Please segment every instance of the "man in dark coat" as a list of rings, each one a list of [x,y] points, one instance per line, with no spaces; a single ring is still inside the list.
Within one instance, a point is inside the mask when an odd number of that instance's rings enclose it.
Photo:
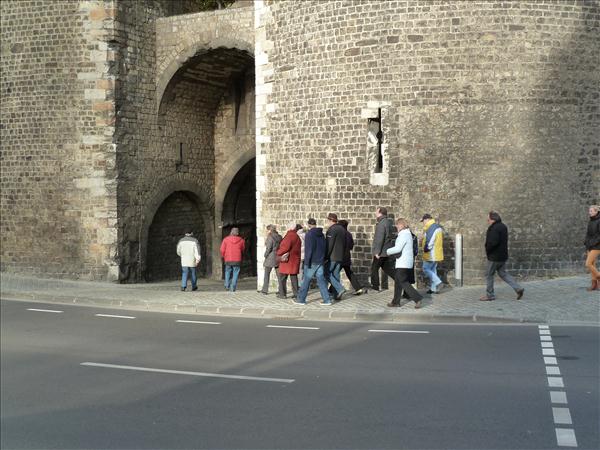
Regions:
[[[298,299],[292,302],[295,304],[302,305],[306,304],[306,299],[312,278],[316,277],[319,288],[322,298],[321,304],[328,305],[332,304],[328,290],[324,272],[324,268],[326,249],[326,242],[322,227],[316,227],[316,220],[310,217],[307,222],[309,230],[305,236],[305,255],[303,280],[298,292]]]
[[[352,233],[348,229],[349,222],[346,220],[339,220],[339,224],[346,230],[346,244],[343,265],[342,263],[342,267],[345,272],[347,277],[351,284],[354,290],[354,295],[360,295],[368,290],[362,286],[356,275],[352,270],[351,263],[352,265],[351,251],[354,246],[354,242]]]
[[[342,266],[344,259],[346,244],[346,231],[342,226],[338,224],[338,219],[336,213],[330,213],[327,218],[329,222],[329,227],[326,234],[327,247],[326,260],[328,261],[327,274],[328,279],[335,292],[335,300],[341,300],[346,291],[341,283],[340,276]]]
[[[372,252],[373,258],[371,266],[371,286],[375,291],[380,291],[379,275],[380,267],[383,271],[381,282],[381,289],[388,289],[388,276],[394,278],[395,269],[393,260],[387,257],[377,257],[384,253],[384,251],[393,246],[396,238],[396,229],[392,219],[388,218],[388,214],[387,209],[383,207],[379,207],[376,211],[377,225],[376,223],[375,232],[372,244]]]
[[[587,256],[585,265],[591,275],[591,286],[588,291],[600,290],[600,273],[596,267],[596,261],[600,255],[600,206],[596,205],[590,206],[588,211],[590,219],[587,229],[585,241]]]
[[[517,294],[517,300],[521,299],[524,293],[524,289],[506,272],[505,265],[508,258],[508,229],[501,220],[500,216],[497,212],[491,211],[488,215],[488,222],[489,226],[486,235],[485,248],[488,261],[486,276],[487,286],[486,295],[480,298],[481,301],[491,301],[495,300],[494,287],[494,276],[497,271],[499,276],[513,288]]]

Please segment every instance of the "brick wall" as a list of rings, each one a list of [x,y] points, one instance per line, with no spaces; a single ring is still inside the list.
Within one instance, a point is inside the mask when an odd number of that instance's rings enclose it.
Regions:
[[[111,38],[114,13],[111,1],[64,1],[46,2],[22,0],[1,1],[2,57],[2,76],[1,87],[2,103],[0,128],[2,145],[1,228],[2,244],[1,269],[61,277],[116,279],[116,194],[115,149],[111,142],[114,125],[114,80],[110,71],[114,56],[108,44]]]
[[[413,1],[257,2],[256,28],[257,88],[257,144],[259,231],[265,223],[281,224],[314,215],[322,225],[329,210],[349,219],[357,242],[353,257],[360,272],[366,274],[377,205],[387,206],[396,216],[405,216],[414,226],[425,211],[434,214],[452,238],[457,232],[464,235],[465,280],[481,279],[485,256],[482,247],[486,226],[486,211],[498,210],[511,230],[511,256],[509,268],[524,277],[551,276],[581,271],[586,205],[597,201],[599,190],[598,68],[599,15],[597,3],[540,1],[530,2]],[[375,106],[387,107],[383,126],[389,161],[387,175],[374,181],[367,160],[367,121],[361,112]]]

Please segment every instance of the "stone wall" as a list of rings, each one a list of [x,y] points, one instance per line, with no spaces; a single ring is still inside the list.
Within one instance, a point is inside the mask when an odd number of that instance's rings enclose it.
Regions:
[[[405,216],[415,228],[422,213],[431,212],[446,229],[450,242],[456,233],[464,234],[465,281],[481,279],[485,256],[482,248],[488,210],[498,210],[511,230],[511,255],[509,269],[524,277],[553,276],[582,270],[582,238],[586,221],[586,204],[597,202],[600,190],[599,169],[599,14],[597,2],[525,1],[521,2],[421,1],[321,1],[256,2],[257,201],[259,233],[267,223],[281,224],[314,216],[322,225],[329,210],[348,220],[357,242],[354,253],[355,265],[364,278],[370,261],[370,245],[377,206],[387,206],[396,217]],[[382,107],[383,148],[387,161],[381,174],[374,174],[369,162],[368,119]],[[452,278],[452,251],[445,262]]]
[[[1,233],[2,239],[1,270],[32,273],[60,277],[107,279],[116,279],[116,187],[115,148],[112,142],[114,127],[114,77],[112,71],[115,55],[110,48],[115,12],[110,1],[52,1],[7,0],[1,2],[2,64],[1,90],[2,102],[0,127],[2,152],[1,212]]]

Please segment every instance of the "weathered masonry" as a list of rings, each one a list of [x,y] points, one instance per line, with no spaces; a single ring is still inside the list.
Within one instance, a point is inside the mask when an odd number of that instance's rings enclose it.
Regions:
[[[180,272],[174,245],[185,230],[194,230],[202,244],[202,275],[220,277],[219,242],[236,225],[249,242],[244,275],[261,275],[264,226],[316,217],[323,225],[330,210],[349,220],[355,237],[354,264],[361,277],[367,275],[375,208],[381,204],[416,227],[423,212],[433,213],[448,233],[444,274],[452,279],[454,234],[464,235],[464,281],[481,279],[484,257],[482,246],[487,210],[497,209],[511,228],[511,269],[523,277],[555,276],[580,271],[586,206],[600,198],[600,4],[588,1],[443,1],[429,0],[241,1],[223,10],[199,12],[193,0],[6,0],[1,2],[2,64],[1,96],[1,270],[53,276],[134,282],[176,278]]]

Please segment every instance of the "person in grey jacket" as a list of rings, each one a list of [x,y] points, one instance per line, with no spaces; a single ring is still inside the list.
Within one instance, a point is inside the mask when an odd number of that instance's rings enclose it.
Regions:
[[[375,228],[375,232],[372,244],[372,252],[373,258],[371,266],[371,288],[377,291],[380,291],[379,274],[380,267],[383,271],[381,282],[381,289],[388,289],[388,276],[394,279],[394,270],[393,265],[387,257],[381,255],[386,247],[390,248],[394,241],[396,232],[392,219],[388,218],[388,213],[386,207],[379,207],[376,211],[377,223]]]
[[[272,269],[275,269],[277,277],[279,275],[277,269],[278,265],[276,254],[278,247],[282,240],[282,236],[277,231],[275,225],[270,224],[266,227],[267,235],[265,242],[265,246],[264,261],[263,265],[264,269],[264,276],[262,290],[258,291],[261,293],[267,295],[270,281],[270,276]]]

